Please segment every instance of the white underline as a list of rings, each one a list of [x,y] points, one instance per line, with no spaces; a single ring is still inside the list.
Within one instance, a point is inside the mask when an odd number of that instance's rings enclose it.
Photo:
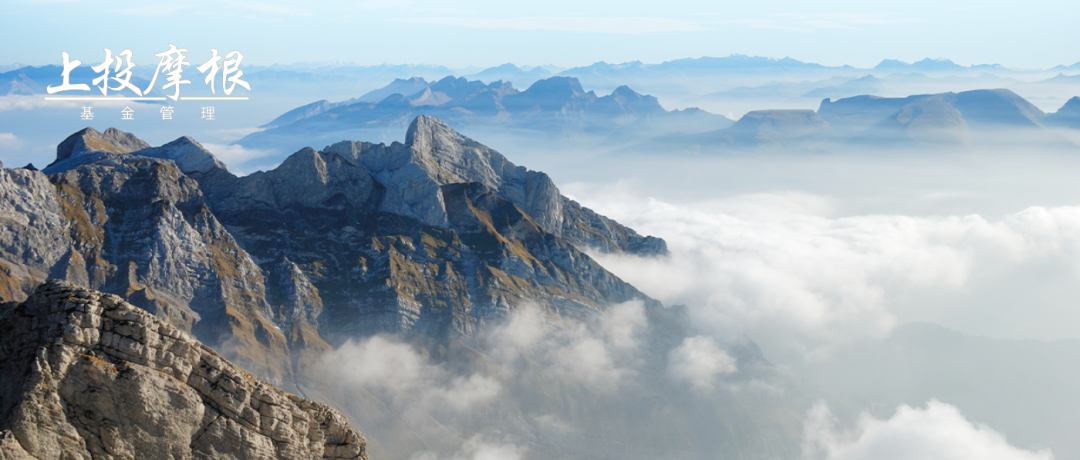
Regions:
[[[163,101],[167,99],[166,97],[45,97],[45,100],[52,101],[106,101],[110,100],[125,101]],[[249,100],[249,97],[180,97],[179,100]]]
[[[249,97],[180,97],[181,100],[249,100]]]
[[[128,100],[132,101],[149,100],[165,100],[165,97],[45,97],[45,100],[62,101],[93,101],[116,100]]]

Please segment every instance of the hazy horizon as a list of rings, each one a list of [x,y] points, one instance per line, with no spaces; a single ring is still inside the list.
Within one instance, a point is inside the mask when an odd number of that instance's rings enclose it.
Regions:
[[[602,1],[585,3],[561,1],[542,5],[504,4],[480,0],[461,1],[451,5],[425,1],[368,1],[348,4],[310,3],[301,6],[278,2],[190,2],[149,6],[136,2],[119,2],[104,8],[84,1],[7,1],[8,18],[22,18],[5,24],[0,39],[25,46],[5,51],[4,61],[37,64],[57,62],[60,50],[79,55],[97,54],[104,47],[132,48],[136,55],[151,55],[161,43],[133,43],[129,37],[155,37],[163,21],[176,27],[169,40],[193,50],[213,47],[243,50],[250,64],[267,65],[274,62],[354,61],[369,65],[385,62],[431,62],[458,67],[472,65],[487,67],[515,61],[571,67],[598,62],[657,62],[692,56],[743,54],[795,58],[827,65],[874,66],[884,57],[911,62],[928,57],[948,57],[963,65],[997,63],[1025,68],[1043,68],[1080,62],[1080,53],[1045,44],[1069,41],[1074,6],[1051,1],[1029,2],[1022,8],[994,8],[976,1],[929,2],[924,0],[902,4],[868,4],[837,1],[800,3],[718,5],[696,1],[667,2],[663,6]],[[117,18],[121,27],[96,31],[90,40],[73,40],[87,22]],[[321,32],[310,36],[274,33],[280,26]],[[434,35],[456,36],[454,41],[429,40]],[[224,34],[200,34],[204,30],[224,30]],[[347,48],[350,43],[361,43],[361,49]],[[386,35],[398,38],[392,41],[378,40]]]
[[[243,181],[259,192],[285,186],[294,194],[325,185],[334,168],[298,185],[268,174],[305,145],[320,151],[339,140],[381,142],[406,153],[406,130],[417,115],[442,116],[448,127],[529,170],[543,172],[563,196],[640,233],[665,240],[669,254],[649,256],[582,246],[569,253],[648,298],[610,303],[578,318],[531,298],[452,339],[347,330],[321,336],[323,306],[356,308],[336,290],[368,274],[366,254],[360,268],[329,283],[318,256],[292,265],[320,300],[312,316],[315,364],[284,388],[337,407],[369,438],[373,460],[522,460],[577,455],[610,458],[622,451],[675,460],[714,458],[722,446],[740,459],[841,460],[1079,460],[1080,328],[1080,99],[1080,69],[1052,70],[1080,63],[1074,24],[1080,5],[1038,1],[1018,6],[968,0],[885,4],[833,1],[726,5],[688,0],[660,4],[562,1],[526,5],[487,1],[368,0],[359,2],[194,1],[152,5],[131,1],[105,5],[76,0],[4,1],[0,65],[61,65],[61,53],[97,66],[105,49],[134,51],[137,75],[148,77],[169,43],[191,50],[184,91],[210,93],[197,69],[211,52],[243,51],[250,99],[214,102],[216,119],[205,119],[205,100],[177,100],[173,119],[164,119],[158,102],[94,101],[95,118],[82,119],[83,101],[45,101],[45,87],[61,75],[11,80],[0,96],[0,158],[7,174],[31,161],[39,170],[55,160],[57,145],[82,128],[118,128],[156,147],[189,135],[238,177],[180,174],[212,220],[218,192]],[[273,216],[300,222],[260,236],[266,241],[308,231],[308,211],[323,218],[292,257],[320,253],[327,234],[385,237],[353,220],[395,214],[399,233],[422,233],[438,226],[380,205],[388,183],[447,207],[442,188],[421,166],[367,165],[357,156],[337,163],[374,190],[362,208],[346,200],[297,204]],[[573,67],[736,55],[794,59],[831,68],[683,69],[636,73],[622,69],[577,72],[575,81],[546,79]],[[912,63],[946,57],[961,66],[1000,64],[1002,69],[871,70],[886,58]],[[504,172],[465,141],[445,154],[488,179]],[[277,210],[274,197],[251,192],[226,212],[249,213],[251,227]],[[539,71],[475,74],[503,64],[558,67]],[[531,246],[520,245],[507,270],[528,271]],[[206,341],[229,357],[236,339],[226,334]],[[256,282],[268,280],[268,258],[251,261]],[[433,250],[422,266],[453,273]],[[430,88],[446,71],[471,80]],[[424,63],[384,72],[369,69],[387,62]],[[572,244],[536,229],[544,244]],[[101,203],[102,227],[119,221]],[[533,225],[523,204],[506,205]],[[248,231],[220,224],[222,235]],[[387,89],[396,78],[419,80]],[[439,233],[459,238],[450,224]],[[15,197],[18,183],[0,191]],[[417,278],[435,280],[424,267]]]

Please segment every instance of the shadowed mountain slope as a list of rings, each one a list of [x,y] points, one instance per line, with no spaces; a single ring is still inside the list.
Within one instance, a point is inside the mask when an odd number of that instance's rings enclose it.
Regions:
[[[238,178],[193,139],[185,137],[159,147],[150,147],[130,134],[114,130],[82,130],[60,144],[56,161],[43,171],[0,170],[1,207],[8,222],[0,231],[0,278],[6,300],[21,300],[45,277],[63,278],[118,295],[212,344],[227,344],[237,361],[277,382],[290,380],[304,365],[328,347],[327,339],[385,332],[419,333],[435,338],[471,333],[484,322],[496,320],[525,303],[541,305],[574,318],[619,302],[648,298],[598,265],[582,251],[586,249],[647,255],[667,254],[663,240],[643,236],[563,197],[547,175],[514,165],[500,154],[455,132],[438,119],[422,116],[413,121],[404,144],[337,143],[321,152],[306,147],[272,171]]]
[[[546,174],[515,165],[502,154],[464,136],[434,117],[420,116],[411,121],[404,143],[337,142],[320,150],[303,147],[273,170],[237,177],[193,139],[185,137],[155,148],[120,130],[82,130],[60,144],[56,161],[42,171],[3,169],[0,178],[0,288],[4,300],[25,301],[45,278],[60,278],[109,293],[91,299],[135,305],[175,331],[197,337],[252,372],[340,408],[372,438],[373,451],[405,460],[425,450],[450,457],[477,435],[506,437],[528,448],[527,458],[624,458],[633,454],[712,459],[718,451],[740,459],[794,457],[804,405],[795,389],[748,338],[711,339],[693,328],[685,307],[660,305],[598,264],[586,250],[659,258],[668,254],[664,240],[644,236],[564,197]],[[448,391],[413,393],[413,386],[365,386],[347,377],[380,378],[379,367],[351,355],[359,346],[394,342],[397,349],[424,357],[420,367],[447,379]],[[689,383],[672,371],[696,343],[705,343],[712,359],[723,359],[724,369],[710,374],[709,391],[687,391]],[[526,329],[501,339],[520,318],[538,318]],[[106,350],[86,354],[123,367]],[[779,112],[758,123],[790,123]],[[80,369],[97,363],[88,357]],[[396,359],[389,366],[409,365]]]

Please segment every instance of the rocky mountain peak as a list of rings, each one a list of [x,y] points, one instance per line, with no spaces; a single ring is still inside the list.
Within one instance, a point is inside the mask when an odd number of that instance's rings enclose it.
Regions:
[[[535,90],[543,92],[568,93],[577,96],[585,94],[584,90],[578,79],[574,77],[553,77],[546,80],[541,80],[530,86],[529,90]]]
[[[796,129],[811,125],[818,125],[824,122],[814,110],[796,109],[788,110],[762,110],[749,112],[734,124],[732,130],[751,130],[755,131],[767,128],[775,130]]]
[[[451,128],[438,118],[426,115],[420,115],[414,119],[407,130],[405,144],[410,145],[416,145],[418,136],[420,139],[430,139],[436,137],[440,134],[445,134],[453,131]],[[421,143],[425,142],[421,140]]]
[[[515,167],[503,155],[458,133],[441,120],[430,116],[422,115],[414,119],[407,132],[406,143],[410,148],[416,162],[428,172],[439,186],[456,183],[479,182],[491,188],[498,188],[502,181],[502,176]]]
[[[1054,126],[1069,127],[1075,129],[1080,129],[1080,97],[1073,97],[1064,104],[1057,112],[1047,115],[1043,122],[1048,126]]]
[[[506,63],[486,70],[514,71],[521,71],[521,68],[512,63]]]
[[[326,406],[282,391],[231,363],[188,334],[113,295],[90,290],[56,279],[40,285],[24,303],[0,306],[0,396],[0,458],[25,459],[119,458],[366,459],[366,441],[340,413]]]
[[[50,175],[113,156],[134,155],[172,161],[184,174],[208,174],[215,171],[228,172],[227,166],[195,140],[186,135],[159,147],[153,147],[132,134],[110,127],[103,134],[91,128],[87,128],[70,136],[57,147],[57,159],[46,168],[45,172]]]
[[[313,103],[305,105],[289,111],[260,127],[267,128],[272,128],[278,126],[282,126],[295,121],[320,114],[329,110],[336,105],[327,100],[323,99]]]
[[[435,117],[417,117],[410,126],[407,143],[339,142],[320,151],[304,147],[273,170],[239,177],[217,168],[214,157],[189,137],[130,153],[102,153],[64,160],[53,173],[0,170],[0,191],[8,191],[0,202],[0,214],[10,217],[10,225],[0,228],[0,300],[23,300],[45,278],[62,278],[111,293],[213,344],[230,337],[229,357],[274,382],[287,382],[341,334],[419,331],[467,334],[525,301],[545,306],[556,312],[593,310],[644,296],[599,266],[583,249],[659,256],[667,252],[662,240],[641,235],[562,196],[548,175],[511,164],[502,154],[460,134]]]
[[[629,86],[623,85],[616,88],[612,93],[613,96],[620,97],[640,97],[641,95],[629,87]]]
[[[1009,89],[993,89],[989,90],[975,90],[956,93],[956,107],[969,123],[980,123],[989,127],[1000,126],[1027,127],[1041,126],[1042,119],[1046,116],[1044,112]]]
[[[163,159],[172,160],[185,174],[200,173],[206,174],[214,170],[222,170],[227,171],[227,166],[195,140],[187,136],[183,136],[173,141],[156,148],[147,148],[133,153],[137,155]]]
[[[117,153],[129,153],[150,147],[150,145],[131,134],[110,127],[103,134],[90,126],[71,135],[57,146],[57,156],[54,164],[67,159],[90,153],[102,152]]]

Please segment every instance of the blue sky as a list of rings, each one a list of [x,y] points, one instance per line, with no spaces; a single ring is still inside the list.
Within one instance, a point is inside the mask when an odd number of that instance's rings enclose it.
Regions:
[[[910,61],[944,56],[961,64],[998,63],[1012,67],[1043,68],[1080,62],[1079,32],[1075,24],[1080,8],[1075,1],[901,1],[886,2],[832,1],[710,2],[670,0],[659,2],[581,1],[558,0],[522,3],[482,0],[451,1],[397,0],[279,2],[234,0],[157,2],[53,0],[4,1],[0,18],[0,64],[60,64],[60,51],[67,51],[87,64],[103,58],[102,48],[134,50],[137,64],[156,64],[154,53],[167,49],[169,42],[196,52],[241,50],[248,65],[342,60],[359,64],[402,63],[442,64],[453,67],[498,65],[507,62],[529,65],[552,64],[567,67],[599,62],[660,62],[677,58],[741,54],[791,58],[830,65],[872,66],[885,57]]]

